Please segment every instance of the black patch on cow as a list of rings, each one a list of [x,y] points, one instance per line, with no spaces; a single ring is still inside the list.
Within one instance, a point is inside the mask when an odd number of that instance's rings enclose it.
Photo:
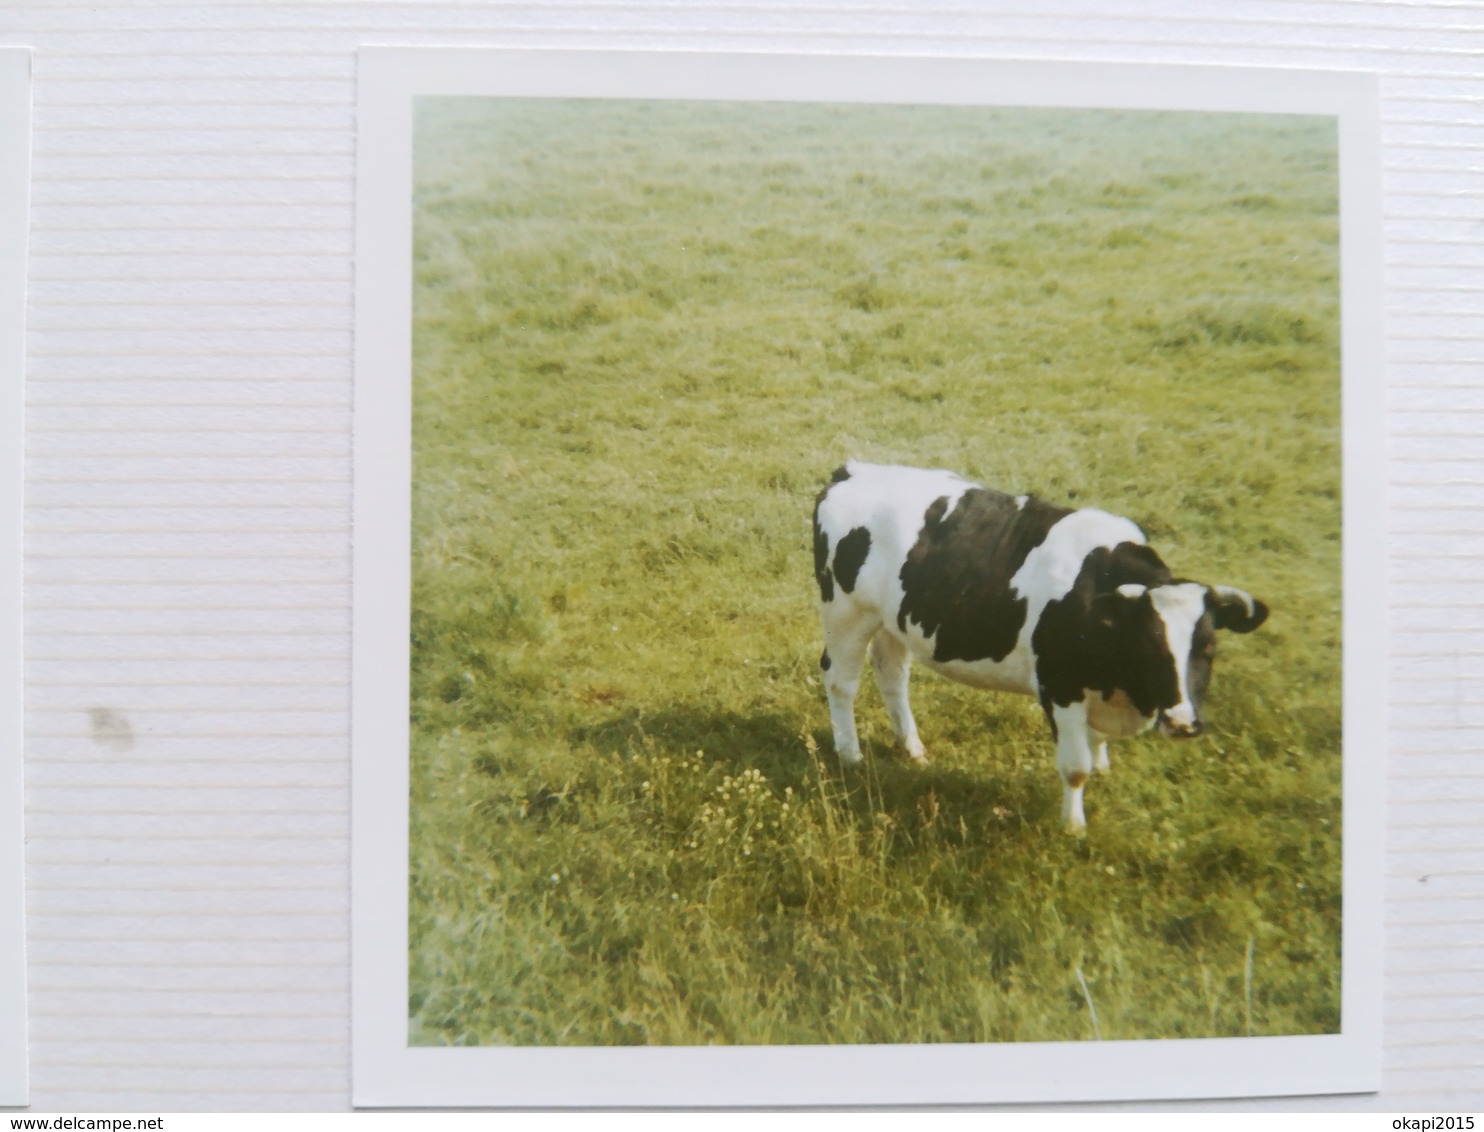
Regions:
[[[1141,714],[1148,715],[1179,703],[1178,677],[1161,620],[1147,591],[1135,599],[1118,594],[1117,587],[1134,582],[1149,588],[1175,581],[1156,553],[1146,546],[1125,542],[1112,549],[1096,548],[1085,559],[1073,587],[1063,598],[1048,602],[1032,636],[1042,703],[1050,717],[1050,705],[1066,706],[1082,700],[1087,689],[1109,696],[1121,690]],[[1211,632],[1209,618],[1203,617],[1196,628],[1194,653]]]
[[[1100,548],[1094,551],[1084,563],[1084,569],[1090,564],[1093,571],[1093,585],[1095,593],[1104,593],[1126,584],[1138,584],[1149,588],[1170,583],[1175,580],[1158,554],[1150,546],[1124,541],[1110,550]]]
[[[848,532],[837,544],[834,562],[834,576],[846,594],[853,592],[859,572],[869,552],[871,541],[870,531],[864,527],[857,527]]]
[[[833,600],[833,579],[827,564],[829,556],[829,541],[819,522],[819,509],[824,500],[826,492],[821,492],[815,506],[813,518],[813,552],[815,577],[819,588],[821,602],[829,602]]]
[[[897,618],[898,628],[905,632],[909,618],[934,642],[934,661],[991,659],[999,663],[1013,650],[1026,617],[1027,599],[1015,595],[1009,583],[1032,550],[1043,542],[1050,528],[1071,511],[1031,497],[1021,507],[1014,496],[975,486],[965,491],[949,514],[947,496],[938,498],[926,509],[923,526],[899,573],[905,594]]]
[[[828,671],[831,666],[831,659],[826,648],[822,653],[819,662],[819,666],[822,671]]]
[[[1048,690],[1043,684],[1039,689],[1038,697],[1046,717],[1050,725],[1053,741],[1059,739],[1059,731],[1052,710],[1052,700]]]
[[[819,588],[821,602],[827,603],[832,601],[834,596],[834,575],[828,565],[830,553],[829,537],[823,530],[819,521],[819,513],[832,487],[849,479],[850,473],[844,464],[834,470],[827,485],[817,494],[813,514],[813,549],[815,578]],[[846,594],[852,591],[860,565],[869,547],[869,533],[861,530],[867,544],[860,551],[858,560],[849,569],[849,583],[842,574],[841,581]],[[842,566],[837,556],[837,571]],[[842,548],[850,536],[840,544]]]

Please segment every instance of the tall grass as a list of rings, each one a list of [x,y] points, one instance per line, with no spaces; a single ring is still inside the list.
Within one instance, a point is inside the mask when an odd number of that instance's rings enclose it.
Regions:
[[[1005,1041],[1327,1032],[1339,1028],[1340,804],[1339,376],[1335,139],[1332,123],[1308,118],[976,109],[444,99],[422,101],[416,121],[411,1033],[414,1043],[611,1044]],[[952,468],[998,487],[1117,510],[1139,521],[1178,574],[1248,588],[1275,608],[1259,633],[1223,643],[1202,738],[1182,744],[1144,737],[1115,747],[1113,774],[1089,786],[1089,836],[1063,837],[1050,737],[1036,704],[915,675],[914,701],[932,765],[916,769],[897,756],[874,689],[860,697],[866,769],[844,774],[833,757],[819,674],[807,520],[813,495],[833,467],[849,456]]]

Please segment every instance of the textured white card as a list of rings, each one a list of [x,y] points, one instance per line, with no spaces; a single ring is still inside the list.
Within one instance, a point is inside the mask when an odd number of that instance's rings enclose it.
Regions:
[[[0,1105],[24,1105],[27,1101],[26,999],[24,909],[21,637],[23,395],[26,257],[30,161],[30,52],[19,49],[0,49]]]
[[[1265,1095],[1374,1090],[1378,1085],[1383,667],[1381,533],[1366,509],[1382,494],[1378,155],[1375,82],[1358,75],[964,61],[365,49],[359,57],[353,895],[354,1100],[358,1105],[507,1105],[930,1103]],[[636,104],[684,101],[1097,109],[1306,116],[1331,120],[1337,145],[1344,434],[1343,963],[1333,1030],[1279,1031],[1273,1037],[1167,1037],[1157,1047],[1138,1041],[964,1040],[945,1033],[828,1045],[830,1029],[805,1042],[700,1037],[629,1049],[621,1038],[563,1044],[560,1008],[553,1024],[516,1004],[518,1022],[481,1031],[557,1033],[556,1039],[481,1039],[457,996],[409,986],[409,597],[413,452],[413,292],[415,191],[426,209],[468,214],[462,231],[466,245],[493,239],[481,225],[481,203],[415,180],[415,99],[633,99]],[[685,853],[723,824],[733,791],[755,790],[760,814],[789,795],[756,771],[724,778],[699,752],[687,772],[716,777],[717,807],[670,819],[691,831],[672,847],[672,860],[696,861]],[[1311,330],[1280,319],[1281,329],[1263,329],[1253,295],[1235,320],[1208,312],[1156,333],[1158,348],[1200,341],[1309,341]],[[506,892],[491,884],[488,908],[444,923],[446,950],[415,962],[447,973],[467,964],[485,934],[508,932]],[[629,964],[650,986],[673,986],[664,966],[604,945],[587,961],[584,943],[554,927],[532,949],[568,951],[575,966]],[[569,492],[550,495],[550,509],[610,467],[583,461],[603,444],[553,426],[560,402],[529,413],[529,428],[548,428],[551,446],[573,445]],[[834,297],[865,316],[889,306],[898,266],[890,258],[843,279]],[[550,325],[603,325],[606,286],[630,265],[599,247],[592,284]],[[663,182],[646,189],[655,199],[643,215],[653,240],[697,241],[700,250],[720,257],[712,274],[696,276],[702,284],[725,274],[726,244],[705,248],[706,233],[669,231]],[[483,823],[502,801],[470,796],[462,806],[468,824],[454,834],[499,861],[509,847]],[[504,800],[518,819],[563,810],[570,792],[610,787],[553,778],[553,786]],[[470,619],[503,618],[534,642],[546,631],[518,594],[505,595]],[[450,672],[438,694],[450,704],[487,679],[519,685],[520,673],[480,666]],[[487,310],[487,277],[466,271],[434,272],[420,286],[463,288],[463,306]],[[640,706],[630,754],[649,759],[648,740],[668,741],[665,704]],[[529,876],[540,908],[557,907],[577,881],[561,866]],[[503,984],[499,975],[461,998],[501,999],[531,977],[517,946]],[[609,670],[571,694],[591,706],[631,694]],[[1102,1037],[1081,965],[1068,966],[1069,1001],[1090,1016],[1089,1037]],[[467,451],[467,459],[500,465],[509,481],[528,474],[498,445]],[[1260,187],[1232,196],[1231,208],[1260,211],[1288,207]],[[527,155],[513,148],[492,165],[491,178],[525,176]],[[615,1000],[613,1013],[631,1034],[663,1024]],[[654,546],[656,565],[707,549],[682,538]],[[799,170],[792,161],[763,156],[755,173],[782,183]],[[526,749],[479,755],[484,774],[504,775]],[[1102,234],[1100,248],[1136,246],[1146,237],[1127,224]],[[911,374],[892,388],[907,401],[933,400],[934,391]],[[564,378],[569,358],[545,357],[530,361],[552,386]],[[952,272],[953,243],[969,223],[945,218],[942,270]],[[553,614],[595,598],[579,589],[546,594]],[[924,210],[974,215],[971,200],[927,197]],[[467,855],[446,873],[423,868],[426,886],[459,885]],[[865,441],[830,434],[825,416],[819,459]],[[538,244],[512,247],[537,292]],[[574,539],[572,524],[553,537],[542,524],[555,510],[527,514],[535,538]],[[649,281],[655,320],[675,298],[662,278]],[[791,214],[782,204],[752,235],[765,243]],[[1103,187],[1108,209],[1138,190],[1116,180]],[[476,493],[444,492],[449,507],[486,507]],[[808,252],[778,250],[785,266],[788,254],[832,255],[831,239],[820,234]],[[1257,932],[1247,937],[1248,1034]],[[725,139],[687,159],[726,162]],[[714,734],[751,726],[745,714],[712,724]],[[496,554],[488,585],[520,566]],[[455,539],[436,548],[442,562],[470,552]],[[581,829],[551,837],[580,856]],[[780,369],[812,348],[780,344]],[[923,830],[936,820],[936,794],[919,809]],[[648,804],[651,779],[633,783],[636,808]],[[679,884],[667,898],[683,906],[701,899]],[[726,467],[697,468],[721,483],[732,473]],[[642,482],[635,485],[636,506],[652,505]],[[465,384],[484,379],[481,371],[454,371]],[[441,912],[421,910],[425,936]],[[523,414],[495,399],[484,411]],[[522,741],[539,748],[547,737],[536,729]],[[819,365],[852,371],[854,357]],[[478,334],[502,333],[488,314]],[[595,355],[595,365],[616,364],[611,352]],[[532,297],[529,320],[546,318]],[[764,659],[752,675],[773,679]],[[910,326],[886,331],[888,338],[911,334]],[[737,843],[739,854],[752,852],[750,840]]]
[[[1484,968],[1478,961],[1484,894],[1484,777],[1478,755],[1484,693],[1484,474],[1484,255],[1478,237],[1484,191],[1484,12],[1476,4],[1311,0],[924,5],[845,2],[789,6],[761,0],[499,4],[349,1],[329,6],[226,0],[78,4],[0,1],[0,42],[31,46],[34,134],[28,312],[27,853],[31,1105],[50,1112],[333,1111],[349,1105],[350,485],[357,46],[365,43],[827,55],[1060,58],[1148,65],[1286,67],[1375,73],[1380,84],[1386,257],[1385,363],[1388,405],[1385,496],[1364,507],[1365,522],[1387,531],[1388,602],[1370,613],[1389,622],[1387,801],[1384,826],[1358,831],[1385,839],[1384,1083],[1379,1095],[1167,1103],[1164,1107],[1259,1111],[1476,1111],[1484,1106]]]

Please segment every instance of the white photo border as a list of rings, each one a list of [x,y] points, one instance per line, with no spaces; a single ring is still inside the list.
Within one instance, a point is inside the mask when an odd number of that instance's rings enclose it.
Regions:
[[[353,1103],[357,1106],[702,1106],[944,1104],[1155,1099],[1370,1092],[1380,1087],[1383,779],[1385,720],[1384,521],[1382,320],[1379,98],[1375,75],[1291,70],[930,58],[434,48],[363,47],[359,53],[357,186],[352,899]],[[938,104],[1309,114],[1335,117],[1339,141],[1342,317],[1344,588],[1342,1029],[1335,1035],[1066,1043],[692,1047],[409,1047],[408,1036],[409,692],[413,99],[425,95]]]
[[[0,1107],[28,1105],[26,978],[24,913],[23,698],[23,608],[24,350],[31,135],[30,128],[30,49],[0,47],[0,228]]]

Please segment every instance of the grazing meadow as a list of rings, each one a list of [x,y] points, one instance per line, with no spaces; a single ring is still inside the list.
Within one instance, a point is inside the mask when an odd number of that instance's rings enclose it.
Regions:
[[[988,1042],[1325,1033],[1339,1030],[1341,924],[1340,405],[1336,136],[1332,120],[1296,117],[981,108],[422,98],[415,123],[409,1038],[415,1045]],[[1113,772],[1088,784],[1088,834],[1064,836],[1051,735],[1037,703],[913,673],[913,703],[931,764],[915,768],[898,750],[868,674],[857,708],[867,764],[845,773],[834,758],[821,676],[809,520],[815,494],[847,457],[948,468],[998,488],[1131,516],[1178,575],[1248,588],[1274,611],[1256,634],[1222,638],[1200,739],[1141,737],[1112,745]]]

